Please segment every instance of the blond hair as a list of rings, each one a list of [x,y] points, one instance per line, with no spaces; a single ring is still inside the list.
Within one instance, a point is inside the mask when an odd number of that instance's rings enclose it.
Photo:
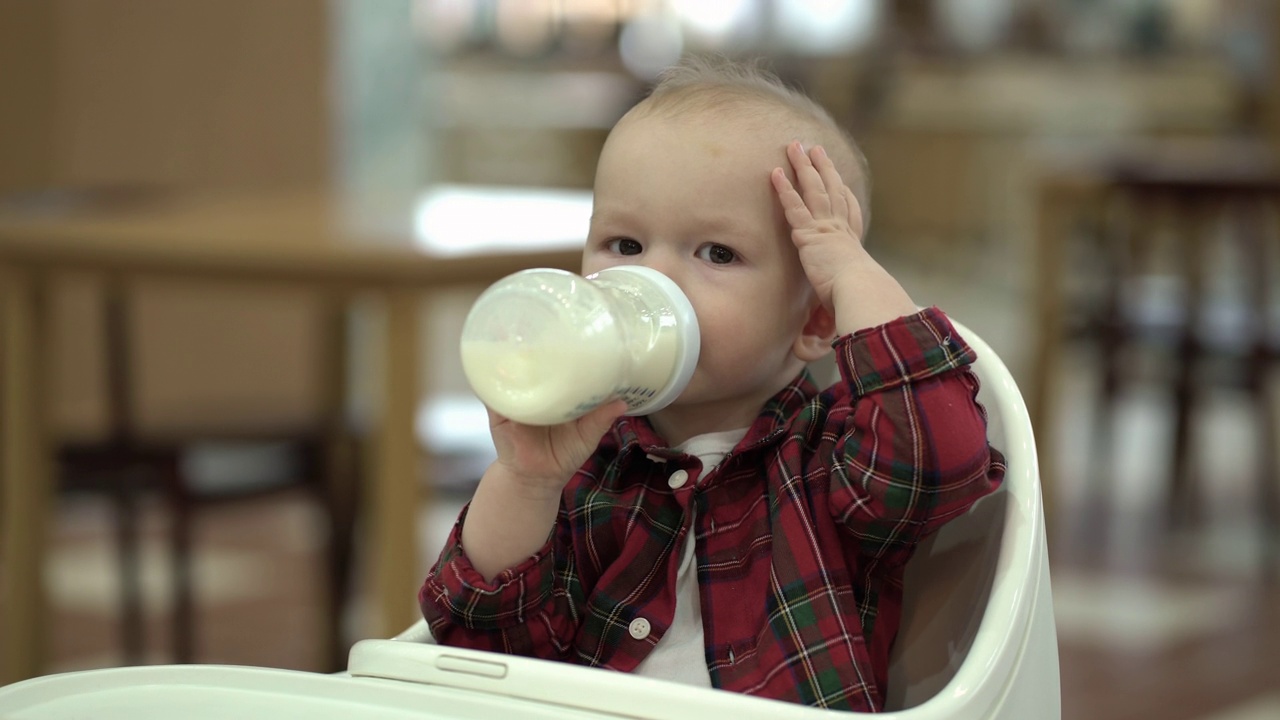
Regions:
[[[742,62],[716,56],[689,56],[662,72],[647,96],[633,109],[643,112],[707,111],[731,106],[751,117],[754,110],[758,119],[773,120],[770,110],[782,110],[817,132],[817,141],[823,145],[860,205],[864,232],[870,221],[870,172],[865,156],[850,134],[838,124],[826,109],[802,91],[787,84],[758,60]]]

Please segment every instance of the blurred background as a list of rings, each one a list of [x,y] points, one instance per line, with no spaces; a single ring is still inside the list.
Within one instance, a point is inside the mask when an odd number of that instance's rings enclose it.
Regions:
[[[772,69],[822,102],[865,148],[873,177],[871,249],[922,305],[938,304],[984,337],[1010,366],[1033,407],[1041,446],[1066,718],[1249,720],[1280,717],[1280,532],[1273,372],[1280,307],[1270,291],[1280,259],[1275,152],[1280,152],[1280,11],[1268,0],[115,0],[0,0],[0,218],[64,192],[89,192],[109,209],[145,193],[316,191],[327,198],[411,195],[445,187],[477,193],[557,191],[582,201],[607,131],[663,68],[689,52],[765,58]],[[331,612],[329,569],[369,533],[308,487],[317,471],[312,430],[326,400],[314,391],[326,369],[312,351],[328,337],[321,303],[298,287],[165,279],[131,281],[115,295],[101,273],[70,269],[49,277],[50,417],[61,464],[45,577],[51,593],[49,671],[183,660],[328,670],[334,662],[316,622]],[[423,488],[417,531],[424,572],[490,453],[482,411],[470,397],[455,352],[462,315],[482,286],[443,289],[422,302],[417,436],[432,485]],[[358,450],[383,367],[365,339],[379,322],[357,305],[344,355],[345,406]],[[367,568],[357,559],[341,585],[336,623],[345,642],[369,635]],[[111,466],[120,402],[129,408],[140,447],[165,447]],[[152,463],[184,486],[121,479]]]

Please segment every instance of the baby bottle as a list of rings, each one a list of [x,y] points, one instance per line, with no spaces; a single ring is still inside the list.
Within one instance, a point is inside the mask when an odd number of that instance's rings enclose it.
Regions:
[[[673,281],[656,270],[640,266],[618,266],[584,277],[557,269],[529,269],[506,277],[485,290],[472,307],[463,325],[460,353],[466,378],[480,399],[497,413],[527,425],[552,425],[572,420],[617,397],[626,400],[629,415],[646,415],[669,405],[687,386],[699,356],[700,338],[696,316],[687,298]]]

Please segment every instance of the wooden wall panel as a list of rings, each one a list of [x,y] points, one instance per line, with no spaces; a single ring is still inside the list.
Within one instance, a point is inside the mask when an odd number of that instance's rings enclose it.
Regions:
[[[0,193],[50,183],[53,172],[53,137],[52,133],[54,60],[53,45],[55,12],[52,5],[42,2],[16,2],[5,0],[0,2]]]
[[[109,3],[56,1],[57,72],[55,86],[55,176],[71,184],[127,183],[225,186],[242,185],[317,184],[328,180],[331,156],[327,3],[310,0],[113,0]]]

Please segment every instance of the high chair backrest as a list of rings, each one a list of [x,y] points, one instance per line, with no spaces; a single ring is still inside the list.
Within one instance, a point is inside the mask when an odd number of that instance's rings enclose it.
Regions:
[[[921,544],[905,572],[903,620],[892,655],[886,709],[903,718],[1054,718],[1060,715],[1060,690],[1056,635],[1053,619],[1046,541],[1035,444],[1025,403],[1005,364],[979,336],[953,319],[953,324],[979,356],[973,368],[981,383],[979,398],[989,414],[989,442],[1006,456],[1008,470],[1003,487]]]

